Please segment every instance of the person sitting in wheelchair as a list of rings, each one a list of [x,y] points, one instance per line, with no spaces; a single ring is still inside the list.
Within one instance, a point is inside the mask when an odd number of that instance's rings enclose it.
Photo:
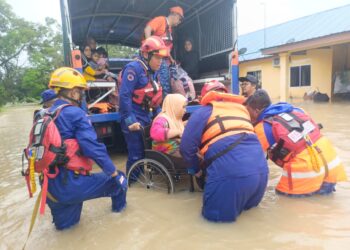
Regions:
[[[183,95],[179,94],[168,94],[165,98],[162,107],[162,112],[157,115],[153,121],[151,128],[150,133],[152,140],[152,149],[173,156],[177,158],[181,158],[179,150],[180,140],[182,136],[184,129],[184,123],[182,119],[186,111],[187,99]]]

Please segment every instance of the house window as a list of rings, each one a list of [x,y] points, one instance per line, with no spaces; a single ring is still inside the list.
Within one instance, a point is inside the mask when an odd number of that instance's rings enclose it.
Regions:
[[[311,65],[302,65],[304,66],[291,67],[290,70],[290,86],[293,87],[307,86],[311,86]]]
[[[256,78],[257,78],[257,79],[261,84],[261,70],[257,71],[251,71],[247,72],[247,74],[252,75]]]

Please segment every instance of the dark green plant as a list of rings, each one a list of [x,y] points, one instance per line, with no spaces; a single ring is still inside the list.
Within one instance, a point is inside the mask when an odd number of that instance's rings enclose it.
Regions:
[[[16,16],[13,12],[10,5],[7,4],[5,0],[0,0],[0,106],[8,102],[20,101],[38,99],[40,92],[47,88],[47,84],[51,73],[56,68],[63,65],[61,28],[57,22],[51,18],[46,18],[44,25],[30,22]]]

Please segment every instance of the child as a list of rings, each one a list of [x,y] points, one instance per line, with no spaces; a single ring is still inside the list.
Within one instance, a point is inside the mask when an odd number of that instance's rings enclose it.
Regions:
[[[179,149],[180,139],[184,130],[184,122],[181,120],[186,111],[187,101],[183,95],[179,94],[168,94],[165,98],[162,107],[162,111],[154,120],[152,124],[150,133],[153,140],[152,145],[152,149],[165,153],[170,154],[176,157],[180,157]]]
[[[92,51],[92,60],[90,63],[92,67],[98,71],[104,72],[102,74],[96,75],[97,78],[106,80],[111,82],[116,81],[117,77],[116,75],[111,72],[108,71],[107,58],[104,57],[104,54],[100,53],[100,51],[99,50],[96,50]]]
[[[100,55],[97,50],[92,50],[91,53],[91,59],[90,64],[93,69],[98,70],[102,70],[102,67],[98,64],[100,57]]]
[[[101,76],[100,75],[105,73],[103,70],[99,70],[97,63],[95,62],[96,58],[98,61],[98,59],[95,52],[91,50],[90,46],[86,45],[83,48],[83,58],[82,56],[83,64],[83,72],[84,78],[88,81],[95,81],[97,77]]]

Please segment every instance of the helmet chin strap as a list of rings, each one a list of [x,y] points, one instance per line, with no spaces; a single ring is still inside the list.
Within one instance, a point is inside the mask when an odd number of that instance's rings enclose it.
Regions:
[[[152,55],[153,57],[153,53],[148,53],[149,58],[145,58],[140,52],[140,56],[141,60],[138,59],[138,61],[142,64],[146,71],[149,71],[153,72],[153,71],[149,65],[149,60],[150,62]]]
[[[82,103],[82,101],[80,100],[76,100],[72,98],[67,96],[68,95],[62,94],[60,94],[61,96],[70,101],[76,104],[80,107]]]

